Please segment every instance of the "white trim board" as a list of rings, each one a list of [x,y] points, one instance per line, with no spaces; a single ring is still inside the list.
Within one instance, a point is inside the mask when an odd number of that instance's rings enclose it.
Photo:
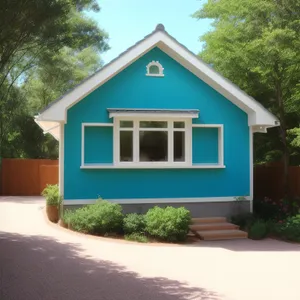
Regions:
[[[123,70],[138,59],[143,55],[155,47],[159,48],[198,77],[248,114],[248,122],[249,126],[258,125],[263,125],[267,127],[279,126],[279,122],[277,118],[252,98],[245,93],[232,83],[213,70],[210,66],[206,64],[176,40],[160,27],[151,34],[130,48],[121,55],[81,84],[76,87],[57,101],[36,117],[37,121],[52,121],[56,122],[60,121],[67,122],[67,110],[79,101]]]
[[[208,203],[229,202],[233,202],[238,201],[233,197],[206,197],[200,198],[202,197],[198,198],[143,198],[135,199],[137,198],[131,199],[103,199],[105,200],[116,203],[123,204],[148,204],[171,203]],[[73,199],[69,200],[64,200],[63,203],[65,205],[80,205],[91,204],[96,203],[97,199]],[[249,197],[245,197],[245,201],[250,201]]]
[[[167,163],[166,164],[162,163],[154,163],[150,164],[150,163],[146,164],[140,163],[125,163],[113,164],[106,163],[108,164],[85,164],[80,166],[81,169],[219,169],[226,168],[226,166],[225,165],[215,164],[195,164],[189,165],[181,163],[173,163],[172,165]]]
[[[64,192],[64,123],[60,123],[60,128],[59,147],[59,193],[63,198]]]

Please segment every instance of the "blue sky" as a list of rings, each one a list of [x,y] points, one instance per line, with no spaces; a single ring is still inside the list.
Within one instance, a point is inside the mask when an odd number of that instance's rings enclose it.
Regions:
[[[166,31],[195,53],[199,52],[202,46],[199,41],[199,37],[210,29],[210,20],[196,20],[190,16],[202,6],[205,1],[193,0],[101,0],[97,0],[101,8],[100,13],[89,13],[88,15],[97,21],[102,29],[108,32],[109,36],[109,44],[111,49],[102,55],[102,59],[107,63],[146,35],[153,31],[158,23],[164,24]]]

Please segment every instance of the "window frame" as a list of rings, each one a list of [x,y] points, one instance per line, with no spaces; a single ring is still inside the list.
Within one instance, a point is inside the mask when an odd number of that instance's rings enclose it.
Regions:
[[[135,166],[143,167],[166,166],[176,166],[180,167],[187,166],[192,166],[192,120],[185,118],[174,118],[156,117],[158,118],[150,117],[127,117],[121,116],[119,117],[114,117],[113,134],[113,158],[115,166],[128,166],[129,168]],[[168,131],[168,161],[140,161],[140,131]],[[130,129],[133,133],[133,161],[120,161],[120,131],[130,131]],[[174,161],[174,131],[178,131],[185,132],[185,143],[184,141],[185,149],[184,153],[185,155],[185,161]],[[167,128],[143,128],[139,126],[139,121],[154,121],[167,122]],[[133,128],[126,128],[120,127],[120,121],[133,121]],[[174,122],[184,122],[185,125],[184,128],[174,128]]]

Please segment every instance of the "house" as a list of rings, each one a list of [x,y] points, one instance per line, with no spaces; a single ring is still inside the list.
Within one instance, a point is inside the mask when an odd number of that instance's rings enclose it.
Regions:
[[[211,68],[166,32],[164,26],[159,24],[153,32],[127,50],[100,70],[43,110],[35,119],[39,126],[59,140],[59,185],[65,206],[81,205],[93,203],[99,195],[104,199],[122,204],[125,212],[143,212],[155,205],[184,206],[191,210],[193,216],[227,216],[231,214],[237,197],[243,197],[243,201],[239,201],[240,208],[244,211],[252,211],[253,187],[253,134],[257,132],[266,132],[267,128],[278,126],[279,120],[260,104]]]

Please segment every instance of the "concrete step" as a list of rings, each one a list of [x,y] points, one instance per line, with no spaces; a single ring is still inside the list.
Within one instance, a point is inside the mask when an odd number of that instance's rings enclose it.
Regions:
[[[200,239],[207,240],[217,240],[236,239],[243,239],[248,237],[248,233],[240,230],[235,230],[237,229],[233,230],[214,230],[200,231],[196,231],[195,233]]]
[[[192,218],[192,224],[207,223],[226,223],[227,221],[225,217],[211,217],[209,218]]]
[[[198,223],[190,225],[189,227],[191,231],[197,231],[220,230],[226,230],[235,229],[239,229],[239,226],[236,225],[231,223],[225,222],[223,223],[217,222],[215,223]]]

